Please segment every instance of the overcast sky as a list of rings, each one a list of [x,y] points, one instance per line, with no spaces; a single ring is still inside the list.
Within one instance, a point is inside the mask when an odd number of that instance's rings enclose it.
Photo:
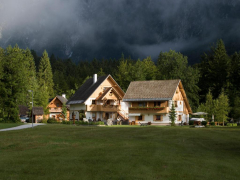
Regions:
[[[167,51],[171,49],[179,51],[188,56],[190,62],[198,62],[201,54],[208,49],[218,39],[223,38],[230,53],[240,50],[240,0],[130,0],[23,0],[0,0],[0,46],[5,48],[5,46],[18,44],[22,48],[28,47],[37,51],[40,56],[45,48],[50,54],[53,53],[57,56],[64,58],[70,57],[75,61],[86,59],[91,60],[94,58],[119,58],[123,52],[126,56],[130,55],[134,58],[144,58],[149,55],[155,60],[161,51]]]

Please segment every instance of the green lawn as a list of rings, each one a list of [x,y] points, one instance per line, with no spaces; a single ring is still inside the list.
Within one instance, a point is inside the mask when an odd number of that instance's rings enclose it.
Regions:
[[[0,129],[2,129],[14,127],[21,125],[24,125],[24,123],[0,123]]]
[[[74,179],[78,180],[87,179],[144,179],[177,179],[197,179],[202,180],[239,179],[240,175],[240,128],[236,127],[210,128],[167,127],[128,127],[124,126],[120,127],[75,126],[69,125],[56,125],[41,126],[17,131],[0,132],[0,153],[1,157],[0,164],[0,179],[18,179],[31,180]]]

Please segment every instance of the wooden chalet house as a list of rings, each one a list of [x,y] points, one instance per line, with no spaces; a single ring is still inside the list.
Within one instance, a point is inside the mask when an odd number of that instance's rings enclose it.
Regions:
[[[88,79],[76,92],[69,100],[66,105],[70,105],[70,119],[72,120],[74,114],[76,120],[83,120],[83,115],[88,119],[95,121],[103,121],[109,119],[116,120],[119,114],[124,121],[126,119],[123,112],[121,102],[124,95],[124,92],[111,75],[97,77],[97,74],[94,74],[93,78]]]
[[[47,108],[49,109],[49,114],[44,118],[53,118],[57,120],[65,120],[63,119],[69,120],[69,107],[67,104],[67,117],[64,117],[63,113],[62,115],[62,110],[63,104],[66,104],[68,100],[66,99],[66,95],[64,94],[61,95],[63,96],[56,96],[55,98],[51,99],[49,103]]]
[[[183,122],[189,123],[189,115],[192,111],[188,102],[188,100],[182,84],[181,80],[154,80],[152,81],[137,81],[131,82],[123,99],[123,101],[128,103],[129,111],[128,110],[129,116],[129,120],[131,124],[139,124],[139,122],[146,123],[150,123],[154,125],[170,125],[169,112],[173,102],[175,106],[175,110],[177,114],[175,123],[177,124]]]

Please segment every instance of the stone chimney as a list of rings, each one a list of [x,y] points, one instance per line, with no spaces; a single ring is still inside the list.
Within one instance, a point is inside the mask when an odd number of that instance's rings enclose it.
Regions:
[[[62,94],[62,98],[63,96],[66,100],[66,94]]]
[[[94,74],[93,77],[93,84],[97,82],[97,74]]]

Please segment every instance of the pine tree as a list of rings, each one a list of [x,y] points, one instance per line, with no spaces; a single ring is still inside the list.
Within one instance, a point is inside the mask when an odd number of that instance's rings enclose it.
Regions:
[[[198,68],[194,68],[190,66],[188,66],[188,62],[187,57],[178,52],[173,51],[175,50],[171,50],[168,52],[161,52],[159,55],[157,63],[157,73],[156,77],[158,80],[179,79],[181,79],[190,104],[192,108],[193,109],[197,108],[199,104],[199,98],[198,93],[200,89],[199,90],[198,84],[200,75],[199,72]]]
[[[202,61],[199,67],[200,67],[201,77],[199,84],[202,88],[201,93],[205,95],[209,89],[210,89],[213,95],[213,98],[217,98],[220,93],[222,88],[226,89],[227,94],[229,89],[230,83],[229,79],[230,75],[230,72],[231,60],[228,55],[225,48],[224,41],[220,40],[211,48],[211,52],[209,54],[205,54],[202,58]]]
[[[176,114],[174,103],[172,102],[171,108],[169,113],[169,117],[171,122],[171,126],[175,126]]]
[[[49,100],[49,98],[54,96],[53,86],[54,86],[53,82],[53,78],[51,66],[46,50],[45,50],[40,61],[39,67],[38,78],[39,88],[39,92],[36,96],[37,100],[37,104],[43,107],[44,109],[44,113],[47,114],[49,113],[47,107]]]
[[[229,100],[227,96],[224,92],[222,88],[222,91],[217,101],[218,103],[217,102],[216,113],[216,117],[218,122],[222,121],[223,122],[223,126],[224,126],[224,122],[227,120],[229,111],[230,110],[229,105]]]
[[[155,64],[152,60],[150,56],[147,57],[147,58],[142,61],[143,69],[144,69],[143,71],[145,72],[143,72],[145,76],[145,79],[148,80],[154,80],[156,79],[157,69],[157,68]]]
[[[48,55],[47,51],[45,50],[43,53],[42,57],[40,61],[39,68],[38,77],[39,85],[41,86],[45,86],[47,90],[50,97],[52,97],[54,96],[53,85],[54,87],[53,78],[52,70]]]

